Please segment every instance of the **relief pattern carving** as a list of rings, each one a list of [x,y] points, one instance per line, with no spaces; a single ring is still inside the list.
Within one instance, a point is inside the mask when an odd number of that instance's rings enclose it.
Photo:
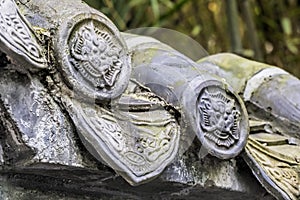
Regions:
[[[94,26],[92,20],[90,23],[82,25],[70,41],[70,45],[71,55],[70,62],[74,65],[75,69],[79,71],[84,80],[91,84],[91,87],[100,88],[109,88],[113,86],[116,81],[117,77],[121,70],[123,64],[119,57],[122,50],[120,45],[117,45],[111,35],[106,31],[98,28]]]
[[[257,174],[261,177],[262,181],[265,182],[271,186],[273,190],[277,190],[282,196],[286,196],[284,199],[296,200],[300,198],[300,165],[299,158],[300,146],[288,144],[288,138],[282,139],[284,137],[263,133],[257,133],[259,134],[250,135],[248,142],[246,146],[246,154],[254,164],[254,166],[261,172]],[[269,138],[271,135],[272,141],[265,141],[260,138]]]
[[[198,107],[200,115],[200,124],[206,138],[220,147],[229,148],[236,143],[236,142],[240,137],[239,133],[240,129],[239,124],[241,119],[240,116],[240,112],[234,99],[226,94],[223,90],[216,88],[205,88],[199,96]]]
[[[117,106],[111,110],[103,108],[97,105],[91,105],[80,102],[74,99],[69,99],[66,96],[66,107],[70,113],[83,142],[94,156],[114,169],[130,183],[136,185],[151,180],[161,173],[166,166],[172,162],[178,150],[180,132],[179,127],[173,115],[164,109],[164,102],[158,100],[154,94],[148,92],[123,94],[119,102],[115,102]],[[123,104],[127,104],[126,108]]]
[[[24,59],[32,64],[36,67],[41,68],[46,68],[46,61],[43,55],[40,47],[37,42],[35,37],[28,24],[25,18],[20,14],[16,4],[13,0],[1,0],[0,3],[0,44],[3,42],[1,50],[10,55],[11,51],[15,55],[11,55],[12,56],[18,55],[20,59]]]
[[[105,100],[113,99],[119,97],[125,90],[129,80],[131,68],[130,63],[130,57],[127,51],[127,47],[114,25],[103,16],[102,15],[94,14],[87,15],[82,14],[75,17],[70,17],[62,26],[58,35],[58,40],[56,45],[57,51],[60,51],[57,59],[62,61],[59,66],[62,73],[67,84],[73,91],[78,93],[78,95],[94,99]]]

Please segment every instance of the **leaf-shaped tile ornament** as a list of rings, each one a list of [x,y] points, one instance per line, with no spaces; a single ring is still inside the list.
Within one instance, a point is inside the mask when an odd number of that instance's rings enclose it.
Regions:
[[[20,13],[17,6],[13,0],[0,0],[0,49],[8,55],[18,61],[20,65],[23,65],[31,69],[35,70],[41,68],[47,68],[46,60],[33,32],[28,22]]]
[[[81,139],[88,150],[93,155],[99,160],[111,167],[131,184],[134,185],[140,184],[151,180],[160,174],[167,165],[171,163],[177,153],[178,149],[180,134],[179,127],[173,115],[164,109],[165,103],[158,98],[154,94],[147,92],[142,93],[135,93],[123,94],[112,110],[105,109],[97,105],[88,104],[65,96],[65,105],[70,114],[75,124]]]
[[[250,134],[245,150],[244,158],[252,170],[255,175],[265,188],[276,197],[279,199],[296,200],[300,198],[300,160],[299,156],[300,148],[297,144],[289,144],[289,138],[275,134],[265,133]]]

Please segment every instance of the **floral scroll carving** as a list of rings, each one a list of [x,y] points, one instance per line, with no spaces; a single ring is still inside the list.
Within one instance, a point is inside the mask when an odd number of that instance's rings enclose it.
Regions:
[[[260,171],[259,176],[260,181],[268,188],[270,189],[273,194],[280,193],[285,199],[289,199],[294,200],[299,199],[300,195],[300,178],[299,174],[300,164],[298,156],[297,158],[300,148],[296,145],[290,145],[287,143],[288,139],[281,136],[272,135],[264,133],[260,133],[258,134],[250,135],[249,140],[246,146],[246,154],[249,159],[245,159],[250,161],[250,165]],[[272,143],[260,138],[267,138],[272,137]],[[286,154],[282,154],[282,152],[286,152]],[[277,139],[276,141],[273,139]]]
[[[168,112],[164,107],[165,103],[163,101],[159,101],[153,93],[145,92],[134,92],[136,93],[123,94],[120,99],[111,110],[103,108],[97,105],[92,105],[83,103],[76,100],[65,97],[65,106],[71,115],[72,119],[75,123],[76,127],[83,142],[87,148],[96,158],[110,166],[126,179],[130,184],[135,185],[140,184],[151,180],[161,173],[166,166],[172,162],[177,153],[179,144],[180,132],[178,124],[173,115]]]
[[[16,4],[13,0],[0,0],[0,38],[1,50],[11,56],[15,56],[20,62],[20,64],[24,64],[30,67],[32,66],[39,68],[46,68],[46,61],[44,57],[43,53],[29,25],[24,17],[20,14]],[[30,64],[26,63],[29,62]]]

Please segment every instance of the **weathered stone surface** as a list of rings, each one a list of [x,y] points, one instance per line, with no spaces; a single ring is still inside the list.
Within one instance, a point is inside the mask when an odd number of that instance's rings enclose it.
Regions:
[[[86,6],[79,1],[73,1],[71,9],[65,1],[56,1],[44,3],[40,1],[30,1],[20,6],[25,14],[28,9],[35,19],[37,15],[45,21],[54,25],[54,30],[47,26],[40,27],[45,24],[33,20],[40,29],[52,34],[52,41],[48,44],[54,51],[53,63],[49,64],[49,68],[56,68],[61,74],[55,72],[50,76],[46,77],[47,88],[54,88],[52,94],[73,123],[84,145],[93,156],[101,162],[111,167],[133,185],[143,183],[151,180],[160,174],[166,166],[171,163],[178,151],[180,132],[175,116],[167,110],[167,104],[150,91],[142,92],[148,88],[144,88],[138,83],[129,83],[131,67],[129,61],[130,57],[125,43],[118,30],[110,20],[100,12]],[[124,90],[128,87],[135,91]]]
[[[250,115],[261,119],[270,121],[281,133],[293,137],[300,138],[299,132],[300,128],[299,122],[300,116],[299,107],[300,95],[300,80],[285,71],[274,66],[271,66],[266,64],[253,61],[228,53],[227,53],[210,56],[199,61],[199,68],[203,68],[209,71],[215,72],[223,77],[231,84],[232,84],[239,93],[245,102]]]
[[[221,161],[209,156],[200,159],[198,154],[202,147],[196,139],[185,155],[179,155],[171,165],[164,170],[163,174],[156,179],[141,186],[132,187],[108,167],[96,162],[86,151],[80,142],[72,124],[68,123],[68,118],[65,113],[52,98],[36,76],[18,72],[13,69],[1,68],[1,90],[4,112],[9,118],[9,123],[14,124],[14,130],[19,131],[19,141],[7,138],[1,138],[1,144],[11,143],[10,155],[8,148],[3,148],[4,154],[4,165],[1,171],[2,183],[2,197],[8,197],[14,199],[25,199],[37,195],[41,195],[41,199],[53,199],[57,197],[64,199],[86,198],[91,199],[99,197],[117,199],[137,199],[141,198],[158,199],[193,199],[199,197],[217,199],[221,196],[229,199],[238,194],[246,199],[259,198],[266,193],[260,186],[242,161],[233,159],[228,161]],[[41,119],[47,115],[60,117],[52,124],[35,126],[38,122],[42,124]],[[16,156],[18,152],[24,153],[20,162],[8,162],[8,156]],[[9,128],[0,133],[8,137],[13,136]],[[40,94],[37,102],[33,97],[35,93]],[[34,126],[24,126],[30,122]],[[23,148],[14,148],[20,144]],[[41,129],[37,127],[49,127]],[[5,122],[2,117],[1,123]],[[52,134],[51,139],[47,136]],[[30,140],[21,139],[26,137]],[[32,141],[39,141],[39,143],[31,142]],[[31,112],[33,108],[36,112]]]
[[[23,66],[27,66],[28,68],[36,70],[37,67],[39,69],[47,67],[45,56],[43,51],[30,26],[27,21],[20,13],[16,4],[14,0],[6,0],[0,2],[0,49],[16,60],[23,64]]]
[[[294,200],[299,199],[300,193],[300,159],[299,155],[300,149],[300,140],[278,134],[277,130],[268,122],[250,120],[251,127],[253,134],[250,135],[243,156],[255,175],[264,187],[271,193],[279,199],[290,199]]]
[[[194,62],[178,52],[152,38],[136,36],[128,34],[124,34],[125,39],[129,47],[130,52],[133,54],[132,59],[133,71],[132,76],[168,102],[175,106],[181,113],[182,141],[180,142],[189,144],[193,135],[197,135],[201,142],[203,148],[207,149],[210,154],[222,159],[226,159],[234,157],[240,153],[246,144],[249,129],[247,112],[242,101],[235,93],[228,84],[219,78],[204,71],[199,70]]]
[[[165,171],[159,178],[140,186],[132,187],[120,177],[106,169],[100,169],[92,171],[85,171],[72,168],[67,169],[62,167],[55,169],[42,167],[33,169],[31,168],[24,168],[23,173],[19,171],[6,172],[2,183],[8,184],[10,189],[7,195],[15,195],[19,191],[23,191],[22,193],[25,197],[19,197],[19,199],[25,199],[33,192],[45,196],[44,199],[56,197],[60,195],[62,199],[85,199],[97,199],[101,198],[106,199],[196,199],[202,198],[207,199],[246,199],[275,199],[269,195],[265,191],[251,174],[248,167],[240,160],[237,162],[233,160],[229,161],[221,161],[211,157],[207,157],[201,160],[195,160],[192,155],[188,155],[184,158],[176,161],[169,167]]]
[[[36,36],[47,50],[48,68],[35,73],[27,71],[22,64],[22,60],[11,58],[11,62],[2,54],[0,73],[0,178],[0,199],[25,199],[39,197],[43,199],[142,199],[208,199],[272,199],[256,180],[245,163],[238,155],[243,149],[248,132],[247,115],[239,98],[229,86],[213,76],[199,70],[198,65],[165,45],[155,41],[146,44],[140,40],[137,46],[144,48],[158,47],[146,52],[138,50],[142,56],[141,63],[156,63],[151,67],[156,71],[161,70],[156,79],[161,86],[152,81],[141,82],[156,90],[167,102],[155,95],[148,89],[138,83],[130,84],[126,91],[130,70],[126,46],[116,27],[103,15],[78,1],[70,2],[61,0],[49,1],[30,0],[19,4],[22,12],[36,28],[32,29],[23,17],[17,18],[33,41]],[[30,56],[23,52],[17,54],[33,68],[37,67]],[[186,121],[182,125],[186,132],[178,144],[179,131],[176,123],[182,119]],[[127,152],[134,153],[135,165],[125,164]],[[202,144],[194,138],[200,128],[204,136],[201,140]],[[145,184],[134,187],[127,183],[133,180]],[[113,149],[124,150],[123,155],[112,152],[102,152]],[[144,152],[144,160],[153,161],[144,165],[139,159]],[[115,126],[116,122],[124,129],[128,127],[128,131],[121,131]],[[118,162],[122,162],[130,168],[127,172]],[[220,160],[207,154],[207,151],[216,156],[228,160]],[[165,71],[155,65],[165,65]],[[208,133],[215,137],[205,137]],[[205,142],[213,143],[213,148]],[[12,10],[19,15],[19,10]],[[98,138],[103,139],[103,143],[99,142]],[[9,38],[2,34],[3,39]],[[96,137],[90,137],[92,132]],[[120,139],[121,133],[125,139]],[[107,101],[120,97],[113,101]]]
[[[231,83],[247,103],[251,118],[259,117],[261,119],[270,120],[269,122],[276,131],[268,135],[275,140],[280,136],[278,134],[289,135],[286,138],[286,145],[279,144],[277,149],[274,144],[265,143],[260,145],[263,149],[265,145],[271,146],[262,150],[252,143],[254,135],[250,137],[247,147],[247,152],[244,157],[249,165],[264,187],[279,199],[297,199],[299,194],[299,164],[296,156],[299,151],[298,143],[294,143],[297,139],[291,137],[298,137],[297,133],[298,119],[297,102],[298,96],[289,92],[291,90],[296,91],[300,85],[298,79],[290,75],[286,72],[273,66],[268,65],[251,61],[229,54],[220,54],[222,55],[210,56],[201,60],[196,68],[206,70],[222,76]],[[141,51],[145,54],[148,60],[142,59],[138,59],[137,64],[133,66],[139,68],[146,63],[157,63],[158,65],[154,67],[150,65],[156,75],[163,74],[160,78],[152,79],[147,76],[150,72],[144,74],[140,73],[134,74],[139,80],[147,79],[143,84],[164,82],[158,79],[168,79],[166,73],[167,69],[163,63],[172,63],[172,59],[177,60],[172,64],[178,68],[182,65],[187,64],[194,65],[191,60],[187,59],[182,55],[177,56],[177,59],[174,59],[174,50],[169,47],[154,40],[143,36],[135,40],[133,35],[125,35],[129,40],[128,44],[133,51],[134,56],[138,57]],[[202,98],[202,96],[209,96],[200,93],[200,101],[203,100],[200,109],[204,117],[200,122],[204,123],[211,118],[205,117],[209,109],[205,105],[207,100]],[[180,76],[178,72],[173,79],[178,85],[168,84],[169,82],[161,84],[169,86],[168,90],[173,91],[178,86],[179,82],[175,80]],[[160,91],[159,87],[151,87],[154,91],[163,96],[165,93]],[[210,116],[211,117],[219,112],[214,111]],[[215,92],[215,96],[223,96],[219,93]],[[185,62],[180,62],[180,58],[184,58]],[[158,71],[161,65],[164,71]],[[290,153],[283,153],[289,148]],[[184,70],[180,71],[184,74],[189,74],[183,72]],[[191,92],[185,94],[187,97]],[[274,161],[275,154],[278,155]],[[147,52],[147,48],[152,50]],[[142,67],[146,72],[146,67]],[[190,106],[188,110],[193,110]],[[293,152],[295,152],[291,155],[287,155]],[[136,73],[135,67],[133,72]],[[212,101],[208,102],[213,105]],[[214,141],[219,141],[214,138]],[[205,144],[202,139],[202,144]],[[274,148],[276,149],[274,154]],[[282,105],[289,104],[286,106]]]
[[[61,109],[48,93],[47,89],[43,86],[37,77],[31,75],[25,71],[21,73],[13,69],[5,69],[1,69],[0,87],[1,99],[4,107],[13,121],[9,122],[16,126],[20,143],[24,144],[32,149],[35,153],[31,161],[34,162],[40,162],[60,164],[74,166],[82,166],[82,158],[76,145],[74,139],[74,130],[67,116],[61,110]]]
[[[114,169],[131,184],[135,185],[150,181],[159,175],[163,171],[166,166],[172,162],[178,151],[180,133],[180,129],[175,117],[165,108],[167,104],[155,95],[136,83],[130,82],[127,90],[119,99],[111,102],[111,109],[95,104],[90,104],[73,99],[63,95],[62,101],[68,111],[83,142],[87,148],[96,158]]]
[[[63,1],[57,0],[46,2],[38,0],[33,0],[19,5],[22,12],[28,19],[33,26],[37,26],[51,37],[49,45],[53,51],[55,67],[61,72],[64,81],[73,92],[77,93],[77,97],[87,101],[96,99],[108,101],[118,97],[124,92],[127,87],[129,81],[131,69],[130,62],[130,57],[127,51],[127,47],[117,28],[105,15],[98,11],[77,0],[73,1],[71,7],[68,1]]]

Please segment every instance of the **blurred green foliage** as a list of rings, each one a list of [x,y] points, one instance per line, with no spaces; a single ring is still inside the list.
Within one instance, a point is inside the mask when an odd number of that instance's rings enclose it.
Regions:
[[[235,34],[242,45],[241,50],[234,52],[249,58],[258,60],[281,67],[290,72],[300,77],[300,0],[200,0],[85,0],[88,4],[106,14],[117,26],[122,31],[136,28],[153,26],[169,28],[181,32],[190,36],[197,41],[211,54],[222,52],[235,51],[232,42],[232,30],[236,30]],[[232,1],[235,1],[238,15],[232,17],[227,8]],[[233,17],[237,24],[232,25],[227,20]],[[255,48],[254,42],[257,46]]]

